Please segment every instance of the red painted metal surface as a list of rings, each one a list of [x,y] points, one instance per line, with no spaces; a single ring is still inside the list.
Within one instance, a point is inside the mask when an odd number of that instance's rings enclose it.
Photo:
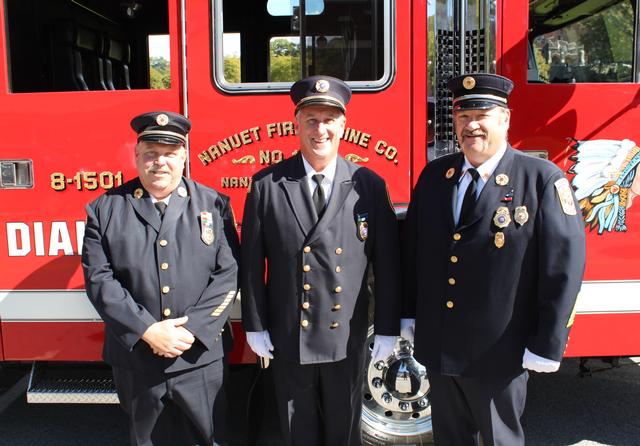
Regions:
[[[640,351],[640,329],[640,313],[630,313],[628,314],[589,314],[577,315],[570,336],[565,354],[568,357],[591,356],[636,356]]]
[[[103,330],[103,322],[70,322],[62,323],[40,322],[3,322],[3,339],[5,343],[5,361],[101,361],[102,356]]]
[[[0,291],[25,290],[72,290],[83,288],[78,241],[86,204],[105,190],[77,190],[73,177],[84,172],[121,172],[123,183],[136,175],[133,160],[134,139],[128,123],[132,115],[154,109],[181,110],[180,40],[178,0],[168,0],[171,43],[171,88],[164,90],[107,91],[10,94],[9,90],[5,31],[4,4],[0,4],[0,159],[33,159],[35,186],[32,190],[1,190],[0,220]],[[246,187],[224,187],[223,178],[235,178],[239,184],[269,163],[260,154],[278,149],[286,157],[298,148],[295,134],[281,134],[282,124],[294,121],[293,107],[287,93],[251,94],[229,94],[218,90],[212,79],[212,37],[210,2],[186,2],[189,115],[193,122],[190,146],[191,177],[231,196],[236,215],[241,222]],[[550,158],[566,171],[570,164],[567,139],[630,139],[640,142],[640,130],[632,124],[640,120],[640,84],[527,84],[527,54],[528,0],[497,2],[497,69],[517,83],[511,102],[513,112],[510,139],[516,148],[548,151]],[[393,202],[408,203],[411,186],[426,163],[427,81],[427,1],[395,2],[393,81],[380,92],[356,93],[349,107],[346,127],[370,135],[366,144],[342,141],[341,155],[354,154],[368,160],[362,164],[380,173],[387,181]],[[99,361],[103,325],[89,322],[16,322],[0,321],[0,360],[34,360]],[[638,313],[577,315],[567,352],[568,356],[640,354],[640,339],[634,334],[640,321]],[[640,250],[640,205],[628,210],[628,233],[588,234],[587,280],[640,281],[637,254]],[[220,140],[236,135],[244,140],[242,146],[207,164],[198,156]],[[31,250],[23,255],[8,256],[8,223],[17,223],[28,236]],[[254,363],[255,358],[246,344],[239,322],[234,323],[235,345],[230,362]],[[51,173],[62,173],[67,181],[65,191],[52,190]],[[67,236],[73,252],[66,254],[56,247]],[[398,150],[393,158],[377,152],[375,147]],[[236,162],[248,154],[256,159],[252,165]]]

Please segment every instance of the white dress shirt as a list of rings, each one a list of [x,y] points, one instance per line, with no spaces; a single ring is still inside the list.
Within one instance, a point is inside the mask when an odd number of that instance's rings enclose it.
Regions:
[[[477,199],[479,196],[487,181],[494,172],[499,162],[506,152],[507,146],[506,144],[500,149],[494,155],[482,164],[475,168],[479,173],[479,177],[477,181],[475,194]],[[474,167],[465,156],[461,174],[459,180],[455,205],[454,210],[454,217],[455,223],[457,226],[464,197],[467,188],[471,180],[471,175],[467,173],[469,169]]]
[[[337,164],[337,156],[321,171],[315,171],[308,161],[302,156],[304,166],[310,193],[312,197],[317,184],[312,177],[316,174],[322,174],[324,177],[321,183],[325,194],[325,203],[329,204],[329,199],[331,194],[333,181],[334,180]]]

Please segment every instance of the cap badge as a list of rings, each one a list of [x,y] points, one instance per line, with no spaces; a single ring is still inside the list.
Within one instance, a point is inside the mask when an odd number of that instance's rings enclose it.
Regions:
[[[525,224],[528,220],[528,214],[526,206],[519,206],[515,208],[514,216],[515,222],[521,226]]]
[[[201,238],[205,244],[210,245],[213,243],[214,239],[213,223],[212,218],[212,213],[204,211],[200,213],[201,227]]]
[[[358,231],[357,235],[360,240],[365,242],[368,236],[368,221],[367,223],[368,214],[358,214],[357,217],[357,221]]]
[[[133,195],[136,199],[140,199],[143,195],[143,190],[142,188],[138,188],[134,190]]]
[[[177,191],[179,196],[184,198],[185,197],[187,196],[187,189],[182,186],[180,186]]]
[[[468,90],[470,90],[472,89],[476,86],[476,82],[474,78],[470,76],[468,76],[464,78],[462,83],[464,88]]]
[[[316,81],[315,87],[316,91],[320,93],[325,93],[330,90],[330,85],[328,81],[323,79]]]
[[[493,223],[499,228],[506,228],[510,224],[511,220],[508,208],[504,206],[500,206],[496,211],[493,219]]]
[[[166,114],[162,113],[156,117],[156,123],[161,126],[164,126],[168,124],[169,122],[169,118]]]
[[[455,173],[455,169],[453,168],[449,168],[446,173],[446,178],[448,179],[452,178]]]
[[[505,236],[503,232],[497,232],[494,237],[494,243],[497,248],[501,248],[504,246],[505,242]]]
[[[509,181],[509,177],[505,174],[499,174],[495,177],[495,181],[497,185],[503,186],[507,185]]]

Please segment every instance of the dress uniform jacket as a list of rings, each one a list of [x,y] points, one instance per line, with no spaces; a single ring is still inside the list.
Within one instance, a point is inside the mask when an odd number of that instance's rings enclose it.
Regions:
[[[256,174],[246,201],[242,229],[242,301],[243,324],[246,331],[268,330],[279,358],[306,364],[340,361],[350,352],[363,347],[368,329],[368,301],[366,292],[368,265],[372,261],[375,280],[375,333],[382,335],[398,335],[401,301],[398,295],[399,252],[396,217],[389,201],[384,181],[372,171],[338,157],[332,191],[324,213],[317,224],[301,153]]]
[[[237,263],[233,254],[237,240],[227,197],[185,178],[173,192],[162,221],[147,192],[136,178],[98,198],[87,206],[87,220],[82,257],[87,293],[105,323],[104,360],[111,365],[135,371],[175,372],[205,365],[223,356],[221,333],[237,291]],[[177,358],[165,358],[155,355],[141,336],[153,322],[186,316],[190,317],[184,326],[197,338],[192,347]]]
[[[527,156],[509,147],[482,190],[471,216],[458,226],[454,226],[453,207],[464,158],[461,152],[428,163],[417,183],[407,217],[405,252],[407,287],[404,316],[416,318],[414,356],[429,369],[445,375],[482,376],[520,372],[525,347],[537,355],[559,361],[565,349],[572,312],[581,283],[585,259],[585,239],[582,218],[570,189],[560,187],[566,180],[561,170],[549,161]],[[494,220],[498,207],[508,207],[511,222],[504,228],[499,228]],[[503,232],[504,244],[500,243],[498,232]],[[520,209],[519,224],[513,215]],[[564,206],[559,199],[565,190]]]

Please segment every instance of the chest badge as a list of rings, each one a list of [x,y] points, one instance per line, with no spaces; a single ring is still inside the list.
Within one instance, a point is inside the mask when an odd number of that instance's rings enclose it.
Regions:
[[[509,182],[509,177],[505,174],[499,174],[495,177],[495,181],[497,185],[504,186],[508,184]]]
[[[517,224],[521,226],[525,224],[528,220],[529,217],[526,206],[519,206],[515,208],[514,217],[514,219]]]
[[[445,175],[447,179],[448,179],[452,178],[455,173],[455,169],[453,168],[449,168],[446,173]]]
[[[494,237],[494,243],[497,248],[501,248],[504,246],[505,242],[505,236],[503,232],[496,232],[495,236]]]
[[[188,195],[187,192],[186,188],[182,186],[179,186],[177,192],[179,196],[184,198],[185,197]]]
[[[214,236],[213,224],[212,213],[204,211],[200,213],[201,229],[201,238],[205,244],[210,245],[213,243],[215,237]]]
[[[510,224],[511,220],[510,214],[508,208],[504,206],[500,206],[496,211],[493,220],[494,225],[501,229],[506,228]]]
[[[358,238],[362,241],[366,240],[368,236],[368,221],[367,223],[368,214],[358,214],[357,217],[357,234]]]

